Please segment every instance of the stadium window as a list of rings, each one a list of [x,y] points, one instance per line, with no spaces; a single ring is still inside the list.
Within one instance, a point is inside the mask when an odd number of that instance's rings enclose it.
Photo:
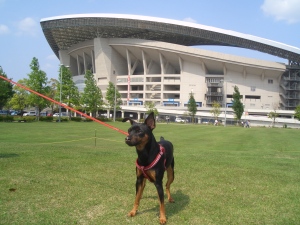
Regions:
[[[252,92],[256,91],[256,87],[255,86],[251,86],[251,90]]]
[[[254,100],[258,99],[261,99],[261,96],[249,95],[245,95],[245,99],[256,99]]]
[[[273,79],[268,79],[268,84],[273,84]]]

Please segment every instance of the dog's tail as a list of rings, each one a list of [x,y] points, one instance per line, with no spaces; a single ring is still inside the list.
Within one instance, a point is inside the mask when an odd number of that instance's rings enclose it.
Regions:
[[[161,136],[160,139],[160,141],[164,141],[165,140],[163,136]]]

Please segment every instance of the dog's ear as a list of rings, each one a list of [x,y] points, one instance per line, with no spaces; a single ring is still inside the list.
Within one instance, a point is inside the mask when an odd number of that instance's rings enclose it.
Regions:
[[[131,124],[132,125],[136,123],[135,121],[129,118],[125,118],[121,121],[124,122],[125,122],[129,120]]]
[[[144,123],[145,124],[152,130],[156,127],[155,122],[154,114],[152,111],[146,119]]]

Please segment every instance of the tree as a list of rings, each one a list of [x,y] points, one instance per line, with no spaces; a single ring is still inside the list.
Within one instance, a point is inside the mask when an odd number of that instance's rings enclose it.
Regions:
[[[102,108],[103,102],[103,98],[102,93],[99,87],[97,86],[96,81],[93,74],[90,70],[87,70],[84,77],[85,77],[85,87],[81,97],[81,102],[85,107],[85,109],[89,112],[91,112],[94,117],[96,117],[96,113],[100,107],[101,108]]]
[[[17,110],[21,112],[21,117],[23,114],[23,112],[25,108],[26,108],[28,104],[28,100],[29,94],[26,90],[16,85],[12,88],[14,89],[14,94],[12,98],[10,99],[9,104],[11,105],[12,109]],[[24,80],[19,80],[18,83],[22,85],[26,85],[27,81],[26,79],[22,79]]]
[[[158,111],[155,107],[155,103],[151,101],[152,102],[146,102],[144,106],[146,109],[147,110],[146,113],[147,114],[149,115],[152,111],[153,112],[155,117],[158,116],[159,112]]]
[[[233,105],[232,107],[234,111],[237,122],[240,121],[244,111],[244,107],[241,101],[242,96],[240,95],[239,88],[236,86],[234,86],[233,101]],[[226,105],[225,107],[227,107]]]
[[[122,104],[121,95],[118,91],[119,90],[115,89],[115,85],[111,82],[109,82],[109,84],[107,88],[106,95],[107,104],[106,104],[109,109],[109,110],[113,110],[115,103],[115,93],[116,95],[116,110],[120,110],[121,109],[120,105]]]
[[[298,119],[299,121],[300,119],[300,105],[298,105],[295,110],[295,112],[294,117]]]
[[[194,95],[191,91],[189,100],[188,105],[188,109],[189,113],[192,118],[192,123],[194,123],[195,115],[197,111],[197,107],[196,102],[194,98]]]
[[[0,79],[0,109],[2,109],[13,95],[14,94],[13,89],[13,85],[10,83],[2,79]],[[0,75],[6,78],[7,78],[7,76],[5,72],[3,70],[1,66],[0,67]]]
[[[272,127],[276,126],[275,125],[275,121],[278,116],[278,112],[277,114],[275,109],[274,111],[273,111],[268,114],[268,119],[269,117],[272,121]]]
[[[78,89],[73,80],[71,72],[68,68],[63,65],[60,66],[59,75],[59,82],[57,83],[56,100],[60,101],[60,93],[62,102],[70,107],[74,107],[78,105],[79,105],[79,101],[80,97]],[[71,114],[68,115],[71,117]],[[61,94],[60,92],[61,89]]]
[[[56,99],[55,98],[57,94],[57,87],[59,82],[56,79],[52,78],[48,81],[48,87],[50,88],[48,88],[46,96],[52,99]],[[49,101],[49,106],[51,109],[51,114],[55,113],[54,112],[54,108],[58,106],[54,103]]]
[[[216,101],[213,101],[212,106],[212,110],[210,110],[211,113],[215,119],[216,120],[217,120],[219,115],[220,115],[221,111],[220,109],[221,107],[220,103]]]
[[[45,72],[41,70],[40,69],[38,59],[34,57],[32,60],[30,65],[31,71],[28,75],[27,86],[31,89],[41,94],[46,94],[48,89],[47,84],[47,77]],[[42,110],[46,107],[48,103],[47,100],[35,94],[31,93],[28,98],[29,105],[34,106],[38,112],[37,114],[38,116],[37,118],[39,119],[39,115]]]
[[[278,107],[278,104],[274,104],[273,102],[273,111],[271,111],[268,115],[268,119],[269,117],[272,121],[272,127],[276,126],[275,125],[276,119],[279,115],[276,111]]]

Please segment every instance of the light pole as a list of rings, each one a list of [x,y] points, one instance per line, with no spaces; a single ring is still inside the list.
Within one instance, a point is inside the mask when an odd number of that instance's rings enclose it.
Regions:
[[[63,64],[60,64],[60,102],[62,105],[62,70]],[[59,122],[61,122],[61,105],[59,105]],[[69,66],[66,66],[66,68],[69,68]]]
[[[62,103],[62,98],[61,100],[62,96],[62,66],[64,65],[60,64],[60,103]],[[61,105],[59,105],[59,122],[61,122]]]
[[[115,123],[116,113],[116,84],[115,86],[114,90],[115,88],[114,93],[114,115],[113,120]]]
[[[220,80],[223,81],[225,83],[226,81],[225,88],[225,114],[224,123],[224,127],[226,127],[226,122],[227,108],[227,83],[228,81],[231,82],[232,80]]]

